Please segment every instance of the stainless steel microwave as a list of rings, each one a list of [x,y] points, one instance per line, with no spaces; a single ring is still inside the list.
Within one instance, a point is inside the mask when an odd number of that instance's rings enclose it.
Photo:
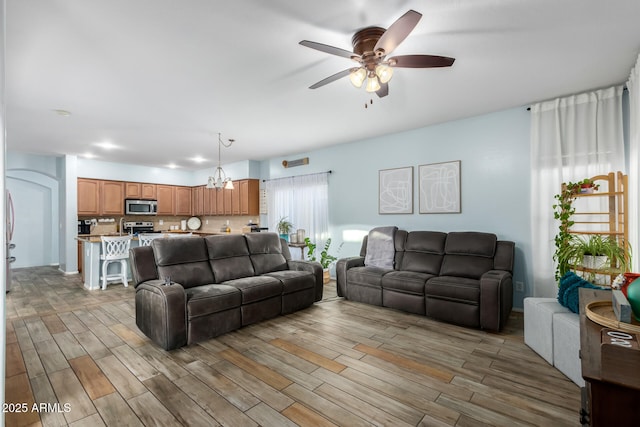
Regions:
[[[125,199],[125,215],[157,215],[157,200],[145,200]]]

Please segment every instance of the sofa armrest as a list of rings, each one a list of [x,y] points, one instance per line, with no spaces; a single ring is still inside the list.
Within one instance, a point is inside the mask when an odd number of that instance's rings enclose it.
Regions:
[[[186,297],[183,286],[176,283],[166,286],[163,280],[151,280],[139,284],[136,288],[135,300],[136,316],[136,324],[141,331],[154,342],[165,350],[170,350],[184,346],[187,342]]]
[[[323,272],[321,264],[318,262],[299,260],[288,260],[288,269],[296,271],[306,271],[310,272],[314,274],[316,283],[315,288],[315,301],[320,301],[323,296]]]
[[[364,256],[355,257],[343,258],[337,261],[336,268],[337,296],[345,296],[347,283],[346,284],[347,276],[347,272],[350,268],[364,266]]]
[[[512,309],[513,299],[512,274],[510,272],[501,270],[490,270],[482,275],[480,282],[480,327],[483,329],[498,331],[503,327],[507,320]]]

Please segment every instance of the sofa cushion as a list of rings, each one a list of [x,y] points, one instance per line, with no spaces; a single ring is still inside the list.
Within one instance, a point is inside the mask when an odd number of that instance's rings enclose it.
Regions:
[[[376,267],[369,267],[365,266],[363,267],[356,267],[352,268],[347,271],[347,280],[349,284],[363,284],[371,286],[381,287],[381,282],[383,275],[392,271],[393,270]]]
[[[283,287],[282,283],[277,278],[263,275],[230,280],[223,283],[223,284],[235,287],[242,293],[242,305],[264,300],[273,297],[282,295]]]
[[[496,243],[497,239],[495,234],[475,232],[450,232],[447,237],[445,247],[445,254],[439,275],[446,276],[454,276],[463,278],[478,279],[485,273],[493,268]]]
[[[426,281],[435,276],[431,274],[409,271],[393,271],[382,276],[381,287],[386,290],[392,290],[417,295],[424,296],[425,290],[425,285]]]
[[[190,288],[185,290],[187,301],[187,316],[189,320],[200,316],[204,316],[223,311],[236,307],[240,307],[242,298],[241,292],[237,288],[226,285],[213,284],[211,285],[206,285]]]
[[[250,233],[245,235],[250,254],[250,258],[256,275],[258,275],[270,272],[285,270],[288,268],[286,259],[282,252],[281,240],[276,233],[262,233]]]
[[[445,250],[445,244],[447,237],[447,233],[424,231],[414,231],[408,233],[404,246],[404,253],[400,270],[419,272],[435,275],[439,274]]]
[[[208,255],[206,245],[204,239],[199,237],[190,237],[186,238],[166,238],[154,239],[151,244],[153,250],[159,278],[171,277],[171,281],[181,284],[185,289],[192,287],[214,283],[214,277],[208,259]]]
[[[444,276],[430,278],[426,283],[425,288],[425,296],[451,300],[453,301],[478,304],[480,300],[480,284],[479,280],[458,277]]]
[[[314,288],[316,279],[313,273],[305,271],[284,270],[275,272],[267,273],[265,275],[278,279],[283,285],[283,294],[287,294],[300,291],[305,289]]]
[[[253,265],[249,256],[249,251],[244,235],[213,235],[205,237],[209,260],[215,281],[219,283],[234,279],[253,276],[255,275]]]
[[[449,232],[446,239],[445,250],[445,254],[470,255],[492,258],[495,253],[497,238],[494,234],[479,232]]]

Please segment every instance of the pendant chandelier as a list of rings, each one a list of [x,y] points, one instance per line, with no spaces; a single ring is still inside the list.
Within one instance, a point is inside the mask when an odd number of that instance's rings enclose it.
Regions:
[[[221,138],[221,133],[218,133],[218,165],[215,170],[213,175],[208,177],[206,188],[219,190],[223,189],[233,190],[234,188],[233,183],[230,177],[227,177],[224,171],[221,166],[221,147],[229,148],[235,140],[229,138],[228,143],[224,143]]]

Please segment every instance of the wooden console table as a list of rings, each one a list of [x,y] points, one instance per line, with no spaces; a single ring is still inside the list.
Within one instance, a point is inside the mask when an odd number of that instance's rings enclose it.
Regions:
[[[629,353],[629,358],[623,358],[626,354],[620,352],[640,352],[638,349],[622,349],[616,354],[623,354],[622,358],[613,363],[609,363],[603,370],[602,359],[602,330],[607,328],[592,321],[585,315],[585,306],[592,301],[611,300],[611,292],[608,291],[580,288],[580,335],[581,343],[580,354],[582,374],[586,384],[582,391],[582,400],[581,421],[582,425],[598,426],[640,426],[640,412],[637,408],[640,404],[640,363],[635,362],[639,353]],[[636,340],[640,342],[639,336],[635,334]]]

